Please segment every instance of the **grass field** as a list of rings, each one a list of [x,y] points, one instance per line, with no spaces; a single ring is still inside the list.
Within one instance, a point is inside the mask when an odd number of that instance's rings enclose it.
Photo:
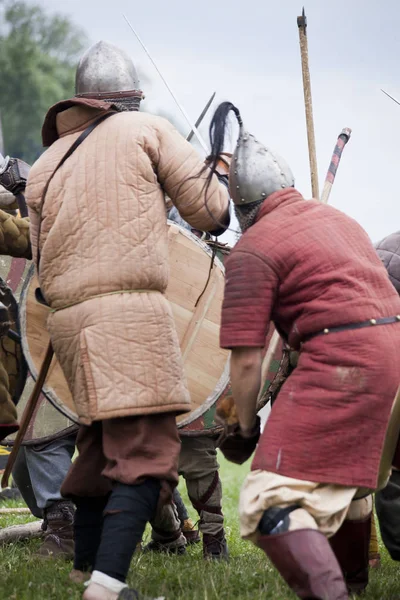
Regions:
[[[185,556],[177,557],[138,555],[133,560],[129,580],[130,584],[151,597],[163,595],[168,600],[226,600],[243,599],[288,600],[294,597],[267,561],[264,554],[249,543],[242,541],[238,533],[237,502],[241,483],[248,469],[248,465],[237,467],[221,459],[221,472],[224,489],[224,511],[231,558],[228,563],[204,563],[200,544],[190,548]],[[40,543],[36,539],[28,543],[19,543],[0,548],[0,600],[59,600],[81,598],[83,588],[70,583],[67,577],[72,564],[61,561],[43,561],[34,558],[33,553]],[[381,569],[372,572],[369,588],[363,599],[400,600],[400,581],[398,567],[382,549],[383,561]],[[0,527],[28,521],[25,515],[0,518]],[[186,501],[185,486],[181,484],[181,490]],[[191,510],[191,516],[195,518],[195,513]],[[11,502],[7,506],[17,505]]]

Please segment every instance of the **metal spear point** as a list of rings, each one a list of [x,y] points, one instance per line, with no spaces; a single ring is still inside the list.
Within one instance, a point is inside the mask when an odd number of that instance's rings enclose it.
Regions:
[[[171,95],[179,109],[186,120],[194,134],[203,148],[207,156],[210,154],[210,151],[198,130],[195,124],[193,124],[183,107],[177,99],[177,98],[156,64],[145,45],[137,33],[128,19],[124,13],[123,15],[125,20],[139,42],[147,55],[166,86]]]
[[[202,111],[195,124],[196,128],[198,128],[203,120],[208,111],[208,110],[212,103],[215,97],[216,93],[217,92],[214,92]],[[195,133],[192,129],[186,138],[187,142],[191,140],[194,134]]]

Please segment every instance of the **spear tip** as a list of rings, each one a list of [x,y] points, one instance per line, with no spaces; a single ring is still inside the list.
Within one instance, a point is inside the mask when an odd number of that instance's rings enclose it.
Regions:
[[[299,28],[303,28],[304,32],[306,32],[307,22],[307,18],[305,14],[305,9],[303,5],[302,11],[302,15],[297,17],[297,24]]]

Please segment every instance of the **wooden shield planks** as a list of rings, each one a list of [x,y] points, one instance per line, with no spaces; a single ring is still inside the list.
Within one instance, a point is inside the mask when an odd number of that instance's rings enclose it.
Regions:
[[[217,406],[228,396],[232,395],[230,383],[229,383],[219,396],[216,402],[198,417],[186,425],[180,431],[180,435],[185,436],[216,435],[222,432],[222,427],[216,423],[215,419]],[[269,368],[263,387],[263,394],[256,409],[259,411],[268,403],[268,392],[277,374],[282,363],[283,341],[280,339]],[[264,351],[264,355],[267,353],[271,338],[275,330],[272,324],[266,338]]]
[[[210,274],[211,251],[204,243],[187,231],[174,224],[169,223],[168,235],[170,276],[166,297],[170,302],[175,321],[183,358],[187,382],[192,402],[192,409],[190,413],[178,417],[178,426],[183,427],[197,419],[214,405],[222,391],[226,388],[229,380],[228,367],[229,352],[219,348],[219,338],[220,318],[224,287],[224,269],[222,263],[217,258]],[[26,279],[20,302],[20,321],[23,349],[32,377],[36,378],[45,354],[48,341],[46,322],[49,309],[36,301],[35,293],[38,283],[32,267]],[[61,368],[57,360],[53,358],[46,384],[43,390],[47,398],[67,417],[73,421],[77,420],[72,398]]]
[[[78,428],[76,424],[55,408],[53,404],[49,402],[42,393],[22,443],[25,446],[41,444],[45,444],[70,434],[77,432]],[[17,407],[18,417],[20,421],[27,402],[30,396],[34,386],[34,382],[32,378],[28,377],[26,386]],[[17,435],[15,432],[0,443],[7,446],[12,446]]]
[[[21,294],[19,315],[20,319],[20,327],[23,351],[32,377],[35,381],[45,356],[49,337],[46,327],[46,324],[49,308],[37,302],[35,296],[35,291],[39,284],[32,265],[25,280]],[[43,392],[53,405],[57,408],[68,418],[74,422],[78,421],[70,391],[62,370],[57,360],[53,358]]]

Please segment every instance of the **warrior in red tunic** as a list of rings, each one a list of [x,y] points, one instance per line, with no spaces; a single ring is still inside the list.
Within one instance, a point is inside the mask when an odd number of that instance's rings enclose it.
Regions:
[[[339,211],[314,200],[305,200],[295,188],[293,176],[285,161],[266,148],[244,130],[238,109],[225,102],[217,111],[211,125],[211,140],[215,157],[223,146],[226,117],[234,109],[240,125],[239,139],[230,168],[229,188],[243,234],[226,262],[226,284],[221,327],[221,347],[231,349],[231,383],[240,429],[220,447],[226,455],[237,463],[247,459],[258,442],[259,426],[256,416],[256,401],[260,389],[263,348],[271,321],[291,348],[300,351],[298,366],[282,386],[260,439],[251,469],[242,489],[240,503],[241,535],[261,547],[299,598],[346,600],[349,591],[362,591],[368,583],[368,551],[372,507],[371,492],[384,486],[389,477],[399,435],[400,331],[400,300],[366,233],[355,221]]]

